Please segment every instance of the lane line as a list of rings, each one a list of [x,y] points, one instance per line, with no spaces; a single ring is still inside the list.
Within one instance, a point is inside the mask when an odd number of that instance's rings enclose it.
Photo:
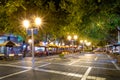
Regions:
[[[86,79],[90,72],[92,68],[93,67],[89,67],[83,76],[81,80],[86,80]]]
[[[96,61],[98,58],[97,56],[94,60]]]
[[[118,71],[119,69],[120,71],[120,69],[117,64],[113,61],[111,61]]]
[[[110,68],[98,67],[90,66],[93,68],[104,69],[111,70],[115,70],[117,69]],[[85,66],[81,65],[80,67],[91,67],[89,66]],[[80,65],[76,65],[74,66],[78,66]]]
[[[13,76],[19,74],[32,70],[30,69],[22,71],[21,71],[11,74],[1,77],[0,78],[1,79],[2,79]]]
[[[120,70],[120,67],[113,61],[111,61],[117,70]],[[109,59],[112,59],[109,55],[105,54],[107,55]]]
[[[113,59],[108,55],[106,54],[109,59]]]
[[[82,63],[90,63],[101,64],[108,64],[108,63],[96,62],[79,62]],[[108,65],[114,65],[112,63]]]
[[[106,78],[94,76],[88,76],[87,79],[99,80],[106,80]]]
[[[75,63],[81,61],[79,59],[76,61],[74,61],[68,64],[69,65],[71,65]]]
[[[39,71],[52,73],[65,75],[68,76],[80,77],[81,79],[82,75],[80,74],[72,73],[59,71],[52,70],[48,70],[44,69],[35,68],[35,70]]]
[[[81,74],[72,73],[68,72],[65,72],[53,70],[49,70],[43,69],[35,68],[35,70],[44,72],[57,74],[62,75],[75,77],[82,78],[84,76]],[[94,76],[86,76],[86,79],[92,79],[99,80],[97,79],[101,80],[105,80],[105,78],[101,77],[96,76],[98,77]],[[87,72],[86,75],[88,74]],[[90,70],[90,69],[89,68],[89,70]]]
[[[43,67],[51,64],[52,63],[48,63],[44,64],[40,66],[37,67]]]
[[[31,69],[33,67],[27,67],[14,65],[8,64],[0,64],[0,66],[5,66],[14,67],[26,69]]]
[[[11,64],[0,64],[0,66],[6,66],[19,68],[28,69],[32,69],[32,67],[28,67],[15,65]],[[47,63],[40,66],[36,66],[39,67],[43,67],[48,65],[52,63]]]
[[[84,67],[89,68],[89,67],[102,69],[112,70],[116,70],[117,69],[110,68],[98,67],[90,66],[78,65],[71,65],[69,66],[78,67]],[[58,63],[53,63],[51,64],[55,64],[68,66],[70,65]]]
[[[2,79],[13,76],[19,74],[29,71],[33,68],[31,67],[26,67],[13,65],[7,64],[0,64],[0,66],[5,66],[14,67],[27,69],[28,70],[24,70],[14,73],[1,77],[0,78],[1,79]],[[52,63],[48,63],[40,66],[38,67],[43,67],[48,65]]]
[[[17,64],[22,62],[14,62],[12,63],[8,63],[11,64]]]

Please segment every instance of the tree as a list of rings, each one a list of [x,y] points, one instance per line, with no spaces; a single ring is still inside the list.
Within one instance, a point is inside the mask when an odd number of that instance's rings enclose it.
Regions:
[[[62,0],[62,4],[61,4],[62,6],[61,7],[66,10],[70,13],[70,17],[67,18],[72,21],[70,25],[68,25],[69,27],[72,24],[77,29],[75,30],[79,32],[79,35],[84,38],[85,37],[88,39],[90,39],[96,43],[98,43],[102,41],[105,42],[104,44],[106,44],[107,39],[109,42],[114,40],[111,40],[112,39],[114,38],[115,39],[116,36],[115,36],[112,38],[110,38],[111,34],[116,34],[116,31],[115,33],[111,33],[112,30],[113,32],[116,28],[116,25],[119,25],[119,20],[120,18],[118,14],[116,14],[116,11],[118,11],[118,6],[119,8],[120,1],[116,0],[117,1],[112,0],[108,1],[104,0],[105,1],[101,0],[72,0],[70,1],[66,0]]]
[[[43,22],[42,26],[40,28],[39,34],[34,37],[38,40],[43,40],[44,35],[45,36],[49,36],[52,40],[57,39],[64,39],[70,34],[75,34],[79,35],[80,39],[87,39],[97,44],[94,45],[101,44],[101,41],[103,45],[109,42],[110,43],[116,42],[117,37],[116,39],[117,32],[116,27],[120,25],[120,13],[119,8],[120,10],[119,4],[120,6],[120,1],[118,0],[108,0],[110,1],[104,0],[15,0],[17,1],[11,0],[2,0],[4,1],[0,1],[0,9],[1,7],[0,14],[0,28],[1,32],[18,34],[23,36],[25,37],[27,36],[25,30],[22,25],[21,22],[22,24],[23,19],[28,18],[26,19],[31,19],[36,16],[40,16],[42,18]]]

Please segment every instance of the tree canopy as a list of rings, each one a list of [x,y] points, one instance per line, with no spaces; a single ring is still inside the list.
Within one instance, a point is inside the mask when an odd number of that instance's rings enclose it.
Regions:
[[[24,37],[28,36],[27,35],[25,31],[25,29],[22,25],[22,21],[25,19],[31,19],[36,16],[40,16],[41,17],[43,22],[40,28],[39,29],[39,33],[40,34],[36,35],[36,39],[41,40],[43,40],[44,37],[46,37],[53,40],[56,39],[61,39],[66,40],[66,37],[69,35],[73,35],[75,34],[79,36],[79,40],[82,39],[87,39],[94,43],[96,46],[96,44],[100,45],[104,45],[108,43],[113,43],[117,41],[117,29],[116,29],[120,24],[120,10],[119,12],[120,6],[120,1],[118,0],[73,0],[4,0],[0,1],[0,32],[3,33],[10,33],[22,35]]]

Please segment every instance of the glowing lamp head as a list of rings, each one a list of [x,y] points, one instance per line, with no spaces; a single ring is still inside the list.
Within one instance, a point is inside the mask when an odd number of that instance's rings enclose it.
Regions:
[[[83,40],[80,40],[80,43],[83,43]]]
[[[29,43],[31,44],[32,43],[32,39],[29,39],[28,42]]]
[[[29,21],[28,20],[24,20],[23,23],[24,27],[28,28],[29,26]]]
[[[75,41],[78,37],[76,34],[74,37]]]
[[[35,20],[35,24],[38,25],[40,25],[42,23],[41,19],[37,17]]]
[[[69,39],[67,40],[71,40],[72,37],[70,36],[66,37]]]

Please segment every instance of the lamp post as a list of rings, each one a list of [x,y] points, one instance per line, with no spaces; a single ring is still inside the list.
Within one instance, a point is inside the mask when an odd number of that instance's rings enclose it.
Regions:
[[[32,22],[30,27],[30,22],[28,20],[24,20],[23,22],[23,26],[27,28],[26,29],[30,28],[32,40],[31,39],[32,43],[31,41],[32,47],[32,69],[34,69],[34,61],[35,63],[34,56],[34,49],[35,51],[34,46],[34,31],[35,27],[34,29],[35,26],[33,28],[33,25],[40,26],[39,25],[41,24],[41,20],[38,16],[37,19],[36,17],[34,23],[33,23]]]
[[[78,37],[79,36],[75,35],[73,37],[69,35],[67,38],[68,40],[72,42],[72,54],[73,52],[74,47],[73,49],[74,44],[74,41],[76,41]]]
[[[86,45],[89,46],[91,45],[91,42],[87,42]]]
[[[28,42],[30,46],[29,47],[30,51],[32,48],[32,39],[29,39]]]
[[[84,53],[84,49],[85,43],[88,41],[86,40],[80,40],[80,43],[82,43],[82,48]]]
[[[85,46],[90,46],[91,44],[91,42],[89,42],[86,40],[80,40],[80,43],[82,43],[83,51],[84,53],[84,46],[87,45]]]

